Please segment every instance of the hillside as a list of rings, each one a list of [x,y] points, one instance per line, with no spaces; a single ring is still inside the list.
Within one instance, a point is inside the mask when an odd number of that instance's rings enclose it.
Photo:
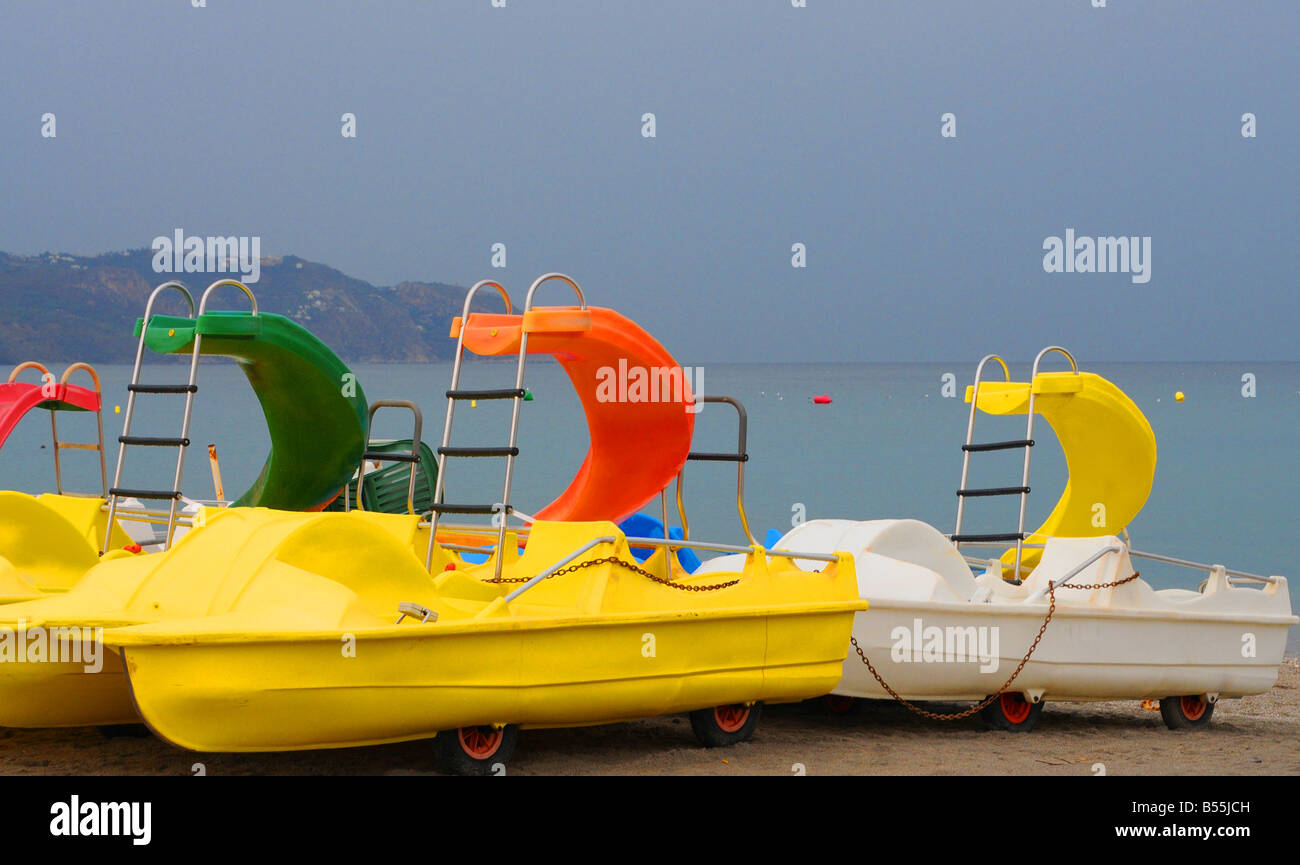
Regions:
[[[136,349],[132,329],[153,287],[172,277],[152,270],[153,255],[147,248],[87,257],[56,253],[27,256],[0,253],[0,362],[14,363],[31,359],[129,363]],[[304,325],[348,362],[425,362],[451,358],[455,342],[447,337],[450,319],[461,311],[466,288],[442,283],[408,282],[381,288],[325,265],[288,256],[262,258],[260,278],[252,287],[263,311],[283,314]],[[190,273],[178,277],[197,297],[219,274]],[[220,289],[218,308],[247,308],[237,289]],[[181,312],[183,303],[177,295],[159,305],[163,312]],[[481,308],[500,310],[500,302],[485,294]]]

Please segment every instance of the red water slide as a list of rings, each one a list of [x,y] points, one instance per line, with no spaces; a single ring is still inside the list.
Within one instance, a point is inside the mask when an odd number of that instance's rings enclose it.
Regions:
[[[55,380],[46,368],[32,361],[15,367],[8,382],[0,383],[0,448],[4,445],[9,435],[21,419],[33,409],[99,412],[101,408],[101,396],[96,390]],[[25,369],[37,369],[43,373],[43,383],[20,382],[13,380]]]

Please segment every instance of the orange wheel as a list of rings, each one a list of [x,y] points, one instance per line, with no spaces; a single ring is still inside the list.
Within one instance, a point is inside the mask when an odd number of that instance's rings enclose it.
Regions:
[[[693,731],[701,743],[707,747],[722,747],[729,746],[748,739],[753,735],[762,711],[762,703],[755,703],[751,705],[739,704],[729,704],[690,712],[690,720]]]
[[[514,724],[501,727],[488,725],[462,727],[440,733],[435,741],[439,770],[449,774],[470,775],[503,774],[506,765],[512,756],[517,741],[518,729]]]
[[[715,707],[713,710],[715,722],[719,729],[728,733],[734,733],[743,728],[748,720],[751,711],[749,707],[742,704],[735,704],[731,705]]]
[[[1032,703],[1018,692],[1005,692],[981,711],[981,716],[986,724],[992,728],[1015,732],[1028,732],[1034,727],[1043,708],[1043,702]]]
[[[498,752],[504,739],[504,730],[489,726],[461,727],[457,731],[460,746],[468,756],[478,760],[488,759]]]
[[[1205,695],[1184,695],[1175,697],[1168,697],[1160,700],[1160,709],[1162,718],[1169,729],[1190,729],[1202,727],[1208,724],[1212,716],[1215,704],[1209,701]]]

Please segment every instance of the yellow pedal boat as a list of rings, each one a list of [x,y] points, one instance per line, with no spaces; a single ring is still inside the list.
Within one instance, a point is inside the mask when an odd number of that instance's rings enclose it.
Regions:
[[[822,694],[839,680],[854,612],[863,609],[850,559],[829,563],[821,573],[802,572],[789,557],[770,558],[756,547],[739,573],[697,577],[667,570],[663,549],[639,566],[614,523],[536,522],[522,556],[509,555],[497,583],[494,562],[427,573],[414,517],[351,513],[307,515],[252,510],[224,513],[162,557],[117,565],[148,572],[133,597],[132,608],[167,620],[108,630],[104,642],[120,651],[135,705],[150,728],[166,740],[191,750],[240,752],[356,746],[423,738],[461,728],[552,727],[603,723],[722,706],[795,701]],[[453,564],[440,548],[439,563]]]
[[[0,628],[102,628],[108,652],[98,673],[71,663],[0,664],[0,726],[51,726],[128,723],[142,717],[162,738],[195,751],[258,751],[354,746],[430,737],[442,730],[594,724],[712,707],[798,700],[824,693],[838,681],[854,613],[863,608],[850,558],[828,564],[820,574],[799,570],[790,557],[751,554],[739,573],[694,577],[668,568],[663,549],[636,567],[626,539],[611,522],[533,524],[523,556],[509,543],[501,582],[494,582],[495,558],[473,567],[437,546],[433,576],[424,568],[428,532],[414,516],[362,512],[305,514],[259,509],[205,510],[198,526],[165,554],[114,559],[94,567],[70,593],[0,608]]]

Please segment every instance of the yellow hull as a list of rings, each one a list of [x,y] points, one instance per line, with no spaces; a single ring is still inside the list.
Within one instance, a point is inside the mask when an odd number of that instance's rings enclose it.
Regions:
[[[118,655],[104,649],[102,670],[89,674],[80,662],[0,663],[0,693],[5,696],[0,702],[0,726],[23,728],[69,727],[139,723],[139,717],[131,701],[128,683]]]
[[[201,515],[197,525],[168,553],[105,560],[65,594],[0,608],[0,625],[104,627],[104,644],[122,651],[130,690],[111,652],[100,674],[43,665],[0,665],[0,726],[124,723],[134,719],[131,704],[162,737],[194,750],[250,751],[361,745],[426,737],[448,727],[509,723],[538,727],[593,724],[739,702],[796,700],[825,693],[837,682],[859,600],[851,558],[810,574],[783,560],[751,554],[742,573],[694,577],[669,569],[662,551],[640,565],[663,580],[706,587],[735,580],[717,591],[682,591],[605,560],[545,580],[510,602],[504,596],[595,537],[612,537],[574,560],[635,559],[612,523],[535,523],[522,558],[508,542],[504,583],[491,583],[494,562],[471,567],[438,548],[432,577],[423,567],[427,533],[414,517],[363,513],[305,514],[236,508]],[[438,614],[437,620],[395,622],[400,602],[423,604]]]
[[[339,636],[281,642],[134,646],[124,649],[131,685],[142,717],[161,738],[194,751],[238,752],[359,746],[431,737],[440,731],[463,726],[513,723],[525,727],[556,727],[614,722],[731,703],[792,701],[826,693],[837,684],[854,614],[839,604],[801,612],[584,621],[538,627],[515,627],[438,636],[415,627],[393,629],[410,633],[357,635],[356,657],[344,657]],[[647,636],[653,637],[654,655],[646,658]]]

